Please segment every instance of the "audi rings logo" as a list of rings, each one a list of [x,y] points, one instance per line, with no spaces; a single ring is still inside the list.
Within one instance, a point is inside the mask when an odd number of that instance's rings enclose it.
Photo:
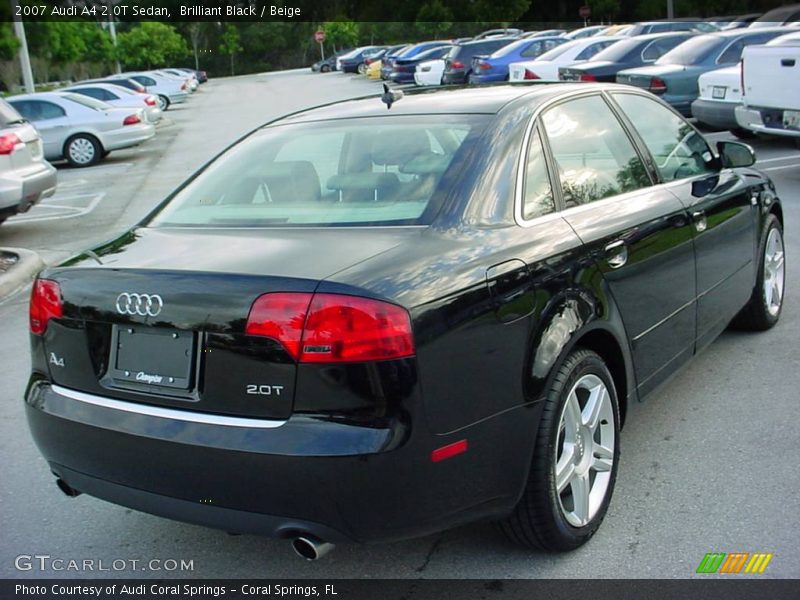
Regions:
[[[121,314],[145,316],[155,317],[160,314],[163,307],[163,300],[158,294],[149,294],[129,293],[125,292],[118,295],[116,302],[116,309]]]

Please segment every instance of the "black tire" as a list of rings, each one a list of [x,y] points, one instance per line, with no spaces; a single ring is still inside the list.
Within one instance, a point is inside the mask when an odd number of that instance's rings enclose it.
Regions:
[[[602,358],[594,352],[586,349],[577,349],[570,353],[558,371],[547,394],[540,423],[532,462],[525,491],[511,515],[499,523],[500,527],[510,540],[533,549],[551,551],[568,551],[576,549],[588,541],[598,529],[606,513],[613,492],[619,460],[619,408],[613,380]],[[613,424],[606,417],[599,421],[605,434],[613,430],[613,457],[603,499],[596,511],[582,527],[570,523],[562,495],[568,490],[566,486],[560,495],[556,489],[556,455],[567,450],[561,426],[562,418],[566,413],[567,400],[577,383],[586,380],[587,376],[593,376],[605,385],[610,403],[604,414],[612,416]],[[573,454],[582,463],[594,460],[594,445],[591,454],[584,452],[586,438],[579,438],[580,442],[575,444]],[[588,481],[592,481],[589,468],[587,472]],[[589,483],[589,488],[594,489],[593,483]],[[599,475],[595,472],[595,484]]]
[[[746,129],[737,127],[729,130],[730,133],[735,137],[739,139],[748,140],[756,138],[756,133]]]
[[[331,68],[329,65],[323,65],[320,67],[320,71],[321,73],[325,73],[330,72]]]
[[[98,140],[92,135],[82,133],[71,136],[65,143],[63,151],[64,156],[71,166],[81,168],[91,166],[98,163],[103,157],[104,149]]]
[[[732,324],[735,328],[753,331],[764,331],[774,326],[778,321],[782,311],[785,289],[785,280],[782,281],[779,305],[776,310],[770,308],[767,297],[765,286],[766,275],[765,264],[768,240],[771,234],[779,236],[781,247],[786,248],[783,244],[783,232],[780,223],[774,214],[769,214],[766,219],[762,229],[759,250],[758,271],[755,286],[748,302],[735,318]],[[785,278],[785,265],[782,271],[781,279]],[[773,230],[777,234],[772,234]]]

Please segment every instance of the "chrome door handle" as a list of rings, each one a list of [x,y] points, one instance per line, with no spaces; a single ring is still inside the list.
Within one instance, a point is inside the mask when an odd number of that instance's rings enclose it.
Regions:
[[[700,233],[704,232],[707,228],[707,220],[706,215],[704,211],[696,211],[692,213],[692,219],[693,219],[696,231]]]
[[[610,267],[614,269],[618,269],[626,264],[628,256],[627,248],[623,240],[617,240],[606,245],[605,250],[607,257],[607,262]]]

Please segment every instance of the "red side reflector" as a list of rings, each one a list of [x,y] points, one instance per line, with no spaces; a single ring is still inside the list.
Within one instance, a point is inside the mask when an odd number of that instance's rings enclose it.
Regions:
[[[460,454],[465,453],[468,449],[468,443],[466,439],[464,439],[436,449],[431,452],[431,462],[439,462],[450,458]]]
[[[55,281],[44,279],[37,279],[33,285],[29,310],[29,320],[31,333],[38,335],[42,335],[46,330],[48,323],[51,318],[59,318],[63,316],[63,308],[61,298],[61,292],[59,284]]]
[[[592,82],[596,81],[596,77],[592,74],[588,73],[582,73],[579,78],[580,81],[588,82]]]

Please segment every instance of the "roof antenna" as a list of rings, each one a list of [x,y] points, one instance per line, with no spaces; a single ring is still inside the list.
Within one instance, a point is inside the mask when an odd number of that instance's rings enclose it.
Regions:
[[[382,102],[383,102],[387,105],[387,109],[391,109],[392,104],[397,101],[403,98],[404,94],[403,91],[391,89],[386,83],[383,84],[384,92],[381,98]]]

